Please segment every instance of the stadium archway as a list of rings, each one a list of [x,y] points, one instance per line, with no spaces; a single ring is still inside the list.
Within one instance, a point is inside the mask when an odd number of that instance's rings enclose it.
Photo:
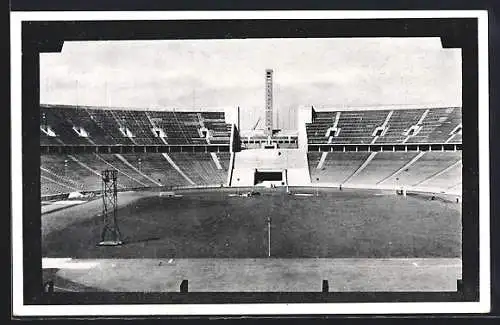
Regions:
[[[275,186],[286,186],[287,184],[286,170],[260,169],[256,169],[254,175],[254,185],[270,186],[274,185]]]

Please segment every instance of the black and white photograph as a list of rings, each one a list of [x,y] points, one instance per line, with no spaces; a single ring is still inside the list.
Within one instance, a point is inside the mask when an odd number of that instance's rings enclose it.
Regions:
[[[37,295],[50,308],[50,302],[97,305],[122,303],[127,295],[163,297],[154,303],[375,303],[370,312],[377,312],[378,295],[387,304],[403,302],[456,304],[485,301],[481,291],[488,279],[479,279],[479,227],[487,227],[488,212],[478,207],[477,184],[478,152],[480,161],[488,149],[480,148],[476,136],[486,125],[477,126],[488,112],[478,99],[478,77],[471,77],[468,60],[475,53],[475,73],[478,74],[477,43],[474,52],[437,33],[404,33],[395,36],[304,36],[165,37],[164,39],[100,37],[99,40],[62,37],[56,50],[34,49],[36,60],[26,59],[23,42],[23,69],[33,69],[34,80],[27,81],[25,71],[19,76],[18,95],[29,86],[34,89],[30,105],[23,102],[23,127],[30,126],[31,143],[23,148],[22,160],[16,163],[30,164],[35,182],[22,181],[23,197],[32,196],[31,203],[24,205],[21,227],[35,227],[35,239],[24,230],[22,244],[34,247],[40,258],[30,256],[41,279]],[[26,159],[25,148],[35,148],[36,156]],[[28,105],[33,118],[28,123],[24,107]]]

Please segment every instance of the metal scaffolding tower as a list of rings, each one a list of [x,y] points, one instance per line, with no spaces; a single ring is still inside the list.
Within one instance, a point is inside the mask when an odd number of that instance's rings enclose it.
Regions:
[[[122,244],[121,237],[117,221],[117,170],[105,170],[101,172],[102,184],[103,211],[102,212],[104,224],[101,234],[101,240],[98,246],[117,246]]]

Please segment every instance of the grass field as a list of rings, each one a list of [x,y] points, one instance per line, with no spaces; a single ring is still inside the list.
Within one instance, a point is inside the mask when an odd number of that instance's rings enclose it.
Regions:
[[[394,258],[402,257],[415,258],[439,257],[444,258],[456,258],[461,256],[461,205],[456,203],[411,196],[404,197],[372,191],[324,189],[318,190],[301,190],[314,196],[296,196],[277,191],[266,191],[255,197],[230,197],[228,191],[200,192],[191,191],[178,198],[170,198],[152,193],[123,205],[118,212],[119,225],[126,244],[120,247],[97,247],[103,220],[97,215],[98,207],[90,216],[85,206],[73,207],[58,212],[60,221],[70,217],[72,222],[59,227],[51,226],[42,239],[42,257],[100,258],[257,258],[268,257],[268,231],[266,218],[271,215],[271,256],[278,258]],[[78,220],[78,211],[88,215]]]

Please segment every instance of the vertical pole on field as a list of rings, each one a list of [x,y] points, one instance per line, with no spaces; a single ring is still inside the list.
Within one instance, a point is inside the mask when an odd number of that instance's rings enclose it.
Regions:
[[[269,217],[267,218],[268,228],[268,257],[272,256],[271,255],[271,218]]]

